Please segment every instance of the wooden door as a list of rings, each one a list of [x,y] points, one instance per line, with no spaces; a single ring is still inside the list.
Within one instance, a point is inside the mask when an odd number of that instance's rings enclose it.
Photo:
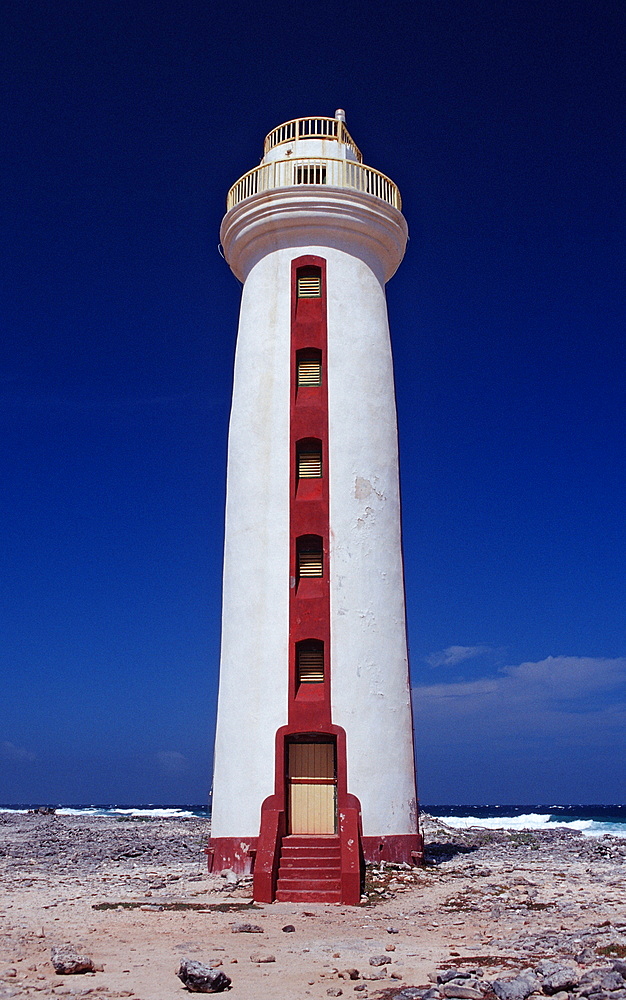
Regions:
[[[336,781],[335,748],[333,743],[291,743],[288,747],[288,784],[289,830],[290,834],[336,834]]]

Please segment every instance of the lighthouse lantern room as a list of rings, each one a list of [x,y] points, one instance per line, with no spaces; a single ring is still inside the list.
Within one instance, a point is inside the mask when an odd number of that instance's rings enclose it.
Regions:
[[[262,163],[239,179],[230,191],[220,235],[227,263],[243,284],[229,433],[224,561],[222,637],[209,867],[253,873],[254,899],[359,903],[364,860],[417,863],[423,854],[418,819],[406,634],[395,395],[384,285],[402,261],[407,238],[398,189],[390,179],[365,164],[346,127],[343,110],[331,118],[304,118],[286,122],[267,135]]]

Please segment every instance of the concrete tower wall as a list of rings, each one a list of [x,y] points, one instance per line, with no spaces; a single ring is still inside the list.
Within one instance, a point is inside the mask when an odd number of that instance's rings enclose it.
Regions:
[[[228,457],[221,680],[215,753],[213,837],[254,837],[258,832],[261,802],[274,791],[275,732],[287,722],[289,516],[290,261],[306,252],[327,259],[331,632],[331,692],[333,721],[347,731],[348,787],[361,801],[364,836],[404,835],[415,830],[415,786],[404,607],[396,418],[392,362],[384,287],[365,262],[336,248],[313,246],[267,254],[252,269],[244,285],[237,347]]]
[[[213,792],[212,837],[257,837],[259,829],[261,801],[274,790],[275,731],[287,721],[287,671],[289,620],[289,435],[290,363],[290,271],[283,252],[264,257],[250,272],[243,290],[235,363],[233,398],[229,432],[222,621],[222,646]]]
[[[407,835],[416,829],[415,782],[405,618],[398,471],[397,427],[391,350],[384,288],[368,266],[356,257],[327,250],[331,560],[331,635],[333,720],[347,731],[348,786],[361,802],[364,836]]]

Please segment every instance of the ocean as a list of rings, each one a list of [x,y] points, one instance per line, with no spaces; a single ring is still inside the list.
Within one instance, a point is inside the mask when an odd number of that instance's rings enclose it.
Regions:
[[[563,826],[576,830],[587,836],[596,837],[609,834],[626,838],[626,806],[621,805],[433,805],[422,804],[423,811],[439,818],[450,826],[457,828],[480,827],[488,829],[547,829]],[[208,807],[193,805],[160,805],[120,806],[112,804],[102,805],[68,805],[52,805],[58,815],[113,816],[143,818],[208,818],[210,814]],[[26,813],[42,804],[38,803],[32,806],[0,805],[0,812],[15,812]]]

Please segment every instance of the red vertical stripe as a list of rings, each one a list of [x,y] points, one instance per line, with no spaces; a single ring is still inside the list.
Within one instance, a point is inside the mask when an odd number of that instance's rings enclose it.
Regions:
[[[291,261],[291,353],[290,450],[290,590],[289,623],[289,724],[301,731],[319,730],[331,724],[330,697],[331,662],[330,656],[329,521],[329,476],[327,360],[326,260],[309,254]],[[308,639],[321,640],[324,644],[324,684],[297,684],[296,643]],[[304,535],[315,535],[322,538],[324,571],[322,578],[297,580],[297,538]],[[311,439],[321,442],[322,458],[322,478],[302,480],[298,485],[296,457],[298,442]],[[308,348],[321,352],[322,377],[320,386],[297,387],[296,364],[297,353]],[[321,272],[321,297],[297,299],[297,274],[302,267],[318,267]]]

